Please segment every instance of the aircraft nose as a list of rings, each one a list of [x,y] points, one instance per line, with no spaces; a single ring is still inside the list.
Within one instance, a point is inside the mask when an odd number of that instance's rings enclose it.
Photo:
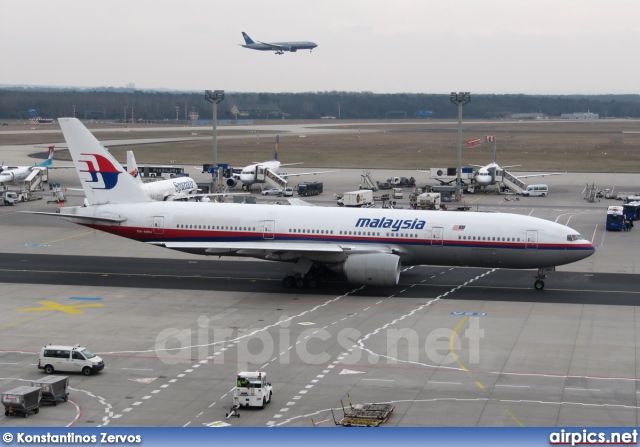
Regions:
[[[585,242],[580,248],[579,250],[575,250],[572,257],[574,262],[575,261],[581,260],[591,256],[596,252],[595,248],[593,244],[589,242]]]

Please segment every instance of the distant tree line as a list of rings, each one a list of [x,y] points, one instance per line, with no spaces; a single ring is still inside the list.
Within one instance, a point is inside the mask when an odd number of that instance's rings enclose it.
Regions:
[[[0,119],[29,119],[29,110],[35,109],[38,116],[48,118],[72,116],[75,107],[75,116],[82,119],[131,120],[132,114],[135,120],[156,121],[172,121],[176,119],[189,120],[189,114],[193,109],[198,113],[200,120],[211,120],[213,107],[204,98],[204,92],[169,92],[137,90],[96,89],[94,90],[14,87],[0,89]],[[329,116],[338,119],[383,119],[389,116],[389,112],[405,112],[407,118],[413,118],[417,110],[431,110],[434,118],[457,118],[457,106],[451,103],[448,94],[377,94],[369,92],[331,92],[282,93],[245,93],[227,92],[224,100],[218,106],[218,119],[234,119],[231,109],[234,105],[265,104],[277,104],[287,119],[316,119]],[[640,117],[640,95],[568,95],[564,96],[526,95],[494,95],[482,94],[474,95],[472,91],[472,101],[464,107],[464,118],[498,118],[517,113],[541,113],[551,116],[559,116],[563,113],[590,112],[599,114],[601,118],[612,117]]]

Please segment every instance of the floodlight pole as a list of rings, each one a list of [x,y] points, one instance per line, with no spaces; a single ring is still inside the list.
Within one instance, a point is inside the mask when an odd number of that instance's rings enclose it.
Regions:
[[[462,110],[463,106],[470,102],[471,99],[470,92],[451,92],[450,97],[451,102],[458,105],[458,134],[457,175],[455,197],[456,202],[461,200],[461,187],[462,143]]]
[[[212,173],[212,178],[211,193],[215,189],[219,179],[223,177],[218,173],[217,150],[217,104],[223,100],[225,96],[224,90],[205,90],[205,99],[212,103],[212,114],[213,136],[213,162],[212,166],[214,169]]]

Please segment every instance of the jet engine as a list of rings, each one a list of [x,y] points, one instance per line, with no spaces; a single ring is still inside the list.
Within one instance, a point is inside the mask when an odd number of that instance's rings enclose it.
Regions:
[[[237,178],[233,177],[232,177],[225,179],[225,185],[231,188],[236,186],[238,182]]]
[[[380,286],[389,286],[398,284],[400,273],[400,260],[399,256],[391,254],[378,253],[372,254],[350,255],[343,264],[343,272],[350,283],[356,284]]]

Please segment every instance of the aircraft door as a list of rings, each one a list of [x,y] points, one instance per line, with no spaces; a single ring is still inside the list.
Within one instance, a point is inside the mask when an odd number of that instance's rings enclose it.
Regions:
[[[158,235],[163,235],[164,233],[164,217],[162,216],[154,216],[153,227],[153,234]]]
[[[496,180],[496,168],[494,167],[489,167],[488,170],[490,174],[491,178],[491,183],[494,184]]]
[[[526,249],[537,249],[538,247],[538,231],[536,230],[527,230],[526,235],[526,246],[525,244]]]
[[[443,244],[443,227],[433,227],[432,230],[432,234],[431,245],[436,246],[442,246]]]
[[[275,221],[271,220],[265,220],[264,222],[263,237],[265,239],[274,239]]]

